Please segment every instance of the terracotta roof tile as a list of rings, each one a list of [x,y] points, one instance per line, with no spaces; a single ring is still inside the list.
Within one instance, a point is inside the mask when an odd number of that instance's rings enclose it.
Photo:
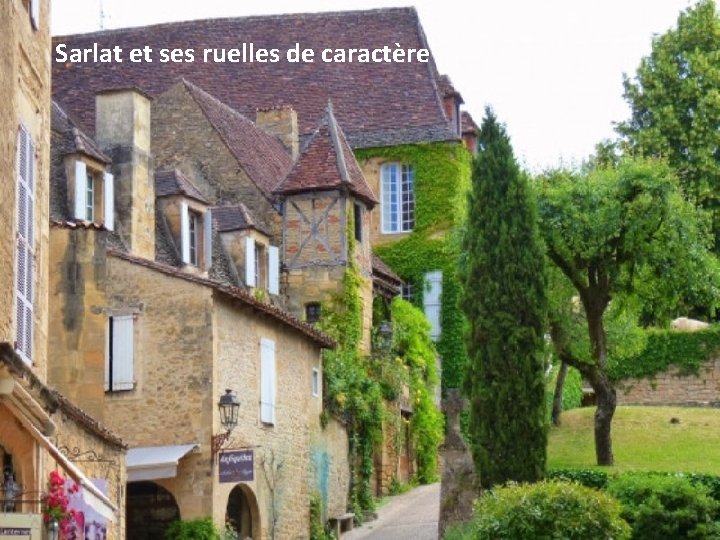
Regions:
[[[244,171],[265,195],[269,197],[272,190],[288,172],[292,165],[292,159],[289,153],[278,139],[257,128],[253,122],[195,85],[187,81],[182,81],[212,125],[217,131]]]
[[[177,169],[170,171],[161,171],[155,172],[154,178],[155,186],[155,193],[156,197],[161,197],[180,194],[198,201],[205,204],[209,204],[209,202],[193,182]]]
[[[90,63],[64,64],[53,62],[53,91],[88,125],[94,125],[94,94],[104,88],[136,86],[155,97],[183,78],[192,81],[230,107],[252,118],[257,108],[290,105],[297,111],[301,134],[311,133],[329,98],[333,100],[340,122],[353,146],[387,145],[457,139],[447,125],[436,83],[437,72],[432,56],[429,62],[394,63],[322,62],[319,56],[323,49],[380,48],[398,43],[404,49],[429,48],[414,7],[376,10],[201,20],[55,37],[52,44],[64,43],[71,48],[120,46],[124,51],[148,45],[156,52],[163,48],[194,49],[194,62],[124,62],[111,65]],[[232,49],[251,43],[258,48],[277,48],[283,53],[296,45],[315,50],[315,62],[288,62],[284,53],[278,63],[245,62],[241,63],[203,62],[203,48]]]
[[[212,212],[213,220],[219,232],[226,232],[245,229],[252,228],[261,232],[267,236],[270,236],[269,232],[262,227],[254,218],[245,205],[242,203],[236,206],[225,206],[212,208]]]
[[[401,285],[403,281],[381,258],[374,254],[372,256],[372,268],[373,274],[378,274],[384,276],[387,280],[393,281],[397,283],[397,285]]]
[[[461,116],[461,130],[463,134],[470,133],[475,133],[479,130],[479,126],[475,122],[470,113],[466,111],[462,111]]]
[[[349,191],[370,205],[377,204],[377,200],[367,182],[342,131],[335,118],[332,105],[328,104],[325,114],[316,130],[307,142],[294,166],[286,178],[275,188],[274,193],[285,194],[336,189],[346,186]]]

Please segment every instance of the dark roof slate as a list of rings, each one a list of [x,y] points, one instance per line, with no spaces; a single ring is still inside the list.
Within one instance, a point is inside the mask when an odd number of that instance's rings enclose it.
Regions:
[[[404,49],[429,48],[415,8],[390,8],[372,10],[199,20],[106,31],[70,36],[55,36],[53,44],[64,43],[71,48],[120,46],[124,51],[149,45],[156,52],[163,48],[194,49],[194,62],[124,62],[111,65],[90,63],[53,63],[53,91],[88,125],[94,125],[94,94],[103,89],[136,86],[155,97],[183,78],[192,81],[230,107],[251,118],[257,109],[287,105],[297,110],[301,135],[311,133],[328,99],[335,104],[339,123],[344,127],[353,146],[378,146],[457,139],[447,124],[436,82],[437,72],[432,55],[429,62],[395,63],[323,62],[320,57],[322,49],[379,48],[387,46],[394,49],[397,42]],[[280,49],[280,62],[203,62],[203,49],[240,49],[251,42],[257,48]],[[315,62],[288,62],[284,53],[296,44],[315,51]]]
[[[330,190],[346,187],[350,192],[370,205],[374,205],[378,202],[367,182],[342,131],[335,118],[332,105],[329,103],[321,122],[305,145],[298,159],[287,177],[275,188],[274,193],[287,195],[295,193]]]
[[[226,232],[245,229],[252,228],[270,237],[270,233],[258,223],[244,204],[240,203],[239,205],[233,206],[224,206],[212,208],[212,216],[216,227],[219,232]]]
[[[178,169],[169,171],[157,171],[154,176],[155,188],[155,197],[161,197],[175,195],[182,195],[208,205],[210,203],[193,182]]]
[[[68,114],[56,101],[52,101],[51,116],[51,129],[64,138],[64,142],[62,150],[64,155],[74,153],[82,153],[102,163],[111,164],[111,158],[101,151],[93,139],[80,126],[78,122],[71,118]]]
[[[467,134],[471,133],[475,134],[479,130],[479,126],[475,122],[470,113],[466,111],[462,111],[461,116],[461,131],[463,134]]]
[[[460,103],[464,103],[462,96],[455,88],[449,76],[444,74],[438,77],[437,83],[439,92],[442,97],[454,97],[458,99]]]

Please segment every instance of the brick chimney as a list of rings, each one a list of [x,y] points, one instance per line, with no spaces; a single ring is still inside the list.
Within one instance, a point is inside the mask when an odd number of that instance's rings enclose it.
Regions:
[[[148,259],[155,259],[155,198],[152,168],[150,132],[151,110],[151,98],[136,88],[105,90],[96,95],[96,140],[102,150],[112,158],[112,169],[114,176],[115,211],[117,216],[116,230],[130,250],[131,254]]]
[[[293,160],[295,160],[299,154],[299,137],[297,115],[296,111],[290,106],[280,106],[264,109],[257,109],[256,114],[256,126],[269,134],[278,138],[288,150],[291,154]]]

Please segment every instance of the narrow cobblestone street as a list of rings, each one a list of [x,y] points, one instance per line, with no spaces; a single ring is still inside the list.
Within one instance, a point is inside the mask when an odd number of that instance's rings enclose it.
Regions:
[[[378,510],[378,519],[368,523],[342,536],[344,540],[437,540],[440,491],[440,484],[436,483],[431,485],[421,486],[406,493],[392,498],[389,502]]]

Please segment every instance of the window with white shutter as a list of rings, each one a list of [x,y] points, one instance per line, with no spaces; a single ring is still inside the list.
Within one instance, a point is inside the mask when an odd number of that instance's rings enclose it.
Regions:
[[[250,287],[257,287],[256,276],[256,262],[255,258],[256,252],[254,239],[249,236],[245,238],[245,277],[246,285]]]
[[[134,316],[130,315],[110,316],[108,327],[106,346],[105,373],[105,391],[117,391],[132,390],[135,384],[134,375]]]
[[[268,424],[275,425],[276,421],[276,369],[275,344],[272,340],[265,338],[261,338],[261,361],[260,416],[261,422]]]
[[[268,246],[268,293],[275,295],[279,294],[279,248],[275,246]]]
[[[17,153],[17,198],[16,235],[17,239],[16,254],[15,296],[16,312],[16,349],[21,358],[28,363],[32,363],[33,347],[33,302],[34,280],[34,207],[35,162],[35,148],[30,135],[26,128],[21,125],[18,132]]]
[[[30,16],[32,24],[34,30],[38,30],[40,25],[40,4],[41,0],[29,0],[30,5],[29,6]]]
[[[204,258],[205,270],[209,270],[212,265],[212,214],[209,208],[205,213],[203,220],[203,242]]]
[[[87,219],[87,195],[88,191],[87,182],[87,167],[85,162],[79,160],[75,162],[74,191],[74,208],[73,217],[79,220],[83,220]]]
[[[103,210],[104,218],[104,224],[106,228],[111,231],[114,230],[114,178],[111,173],[105,172],[103,175],[103,190],[104,206]]]
[[[425,273],[425,287],[423,299],[424,309],[425,315],[431,325],[431,330],[430,335],[433,340],[437,340],[441,334],[441,319],[442,274],[441,270]]]
[[[320,373],[318,368],[312,368],[312,380],[311,384],[312,394],[313,397],[320,397]]]
[[[184,200],[180,204],[181,239],[180,243],[181,245],[181,258],[183,263],[187,264],[191,264],[190,251],[190,225],[188,205]]]

